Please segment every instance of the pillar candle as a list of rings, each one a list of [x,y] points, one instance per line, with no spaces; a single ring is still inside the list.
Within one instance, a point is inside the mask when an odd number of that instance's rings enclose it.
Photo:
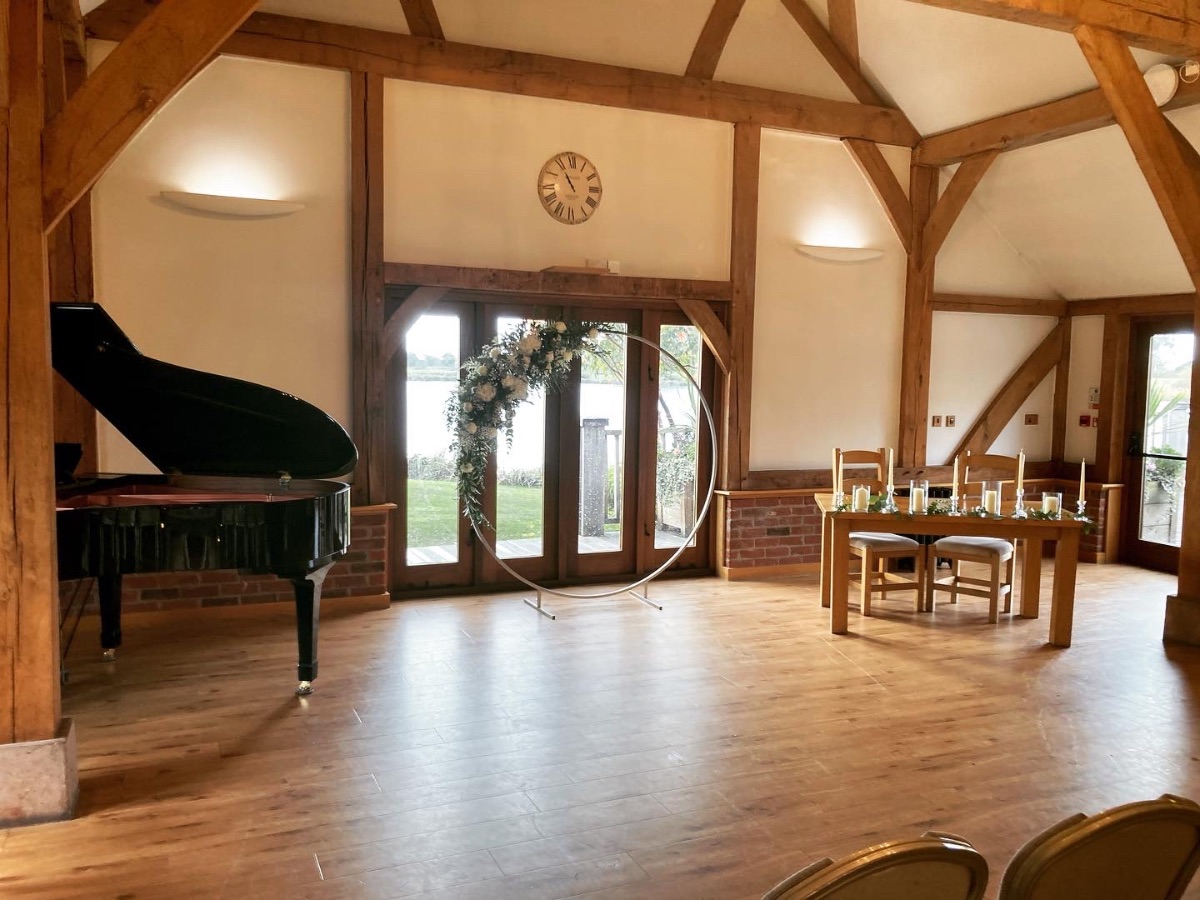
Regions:
[[[867,511],[869,504],[869,499],[870,493],[868,488],[860,486],[854,489],[853,498],[853,511]]]
[[[910,512],[915,513],[924,513],[926,508],[925,490],[922,488],[913,488],[911,491]]]
[[[983,505],[986,512],[993,515],[997,514],[999,510],[999,492],[994,490],[989,490],[984,492],[983,499]]]

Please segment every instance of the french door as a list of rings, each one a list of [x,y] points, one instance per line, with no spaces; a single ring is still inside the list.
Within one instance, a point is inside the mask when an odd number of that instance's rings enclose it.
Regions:
[[[1194,346],[1193,324],[1190,317],[1141,322],[1134,325],[1131,344],[1127,450],[1124,480],[1127,492],[1122,532],[1122,561],[1168,572],[1177,572],[1181,539],[1184,481],[1188,444],[1191,374]]]
[[[516,584],[506,568],[543,585],[620,580],[659,567],[688,537],[707,491],[712,452],[698,394],[678,367],[627,334],[644,335],[673,354],[708,394],[715,374],[696,328],[674,310],[654,306],[617,308],[533,305],[507,297],[461,294],[442,301],[409,324],[402,349],[389,364],[389,499],[402,509],[392,548],[393,591],[399,595]],[[510,438],[501,435],[486,475],[483,508],[491,528],[484,530],[490,554],[462,516],[450,451],[452,431],[444,406],[456,389],[459,366],[492,339],[529,323],[559,319],[603,321],[602,354],[585,353],[575,362],[570,382],[561,392],[537,392],[519,407]],[[682,552],[675,568],[709,568],[709,531],[705,525]]]

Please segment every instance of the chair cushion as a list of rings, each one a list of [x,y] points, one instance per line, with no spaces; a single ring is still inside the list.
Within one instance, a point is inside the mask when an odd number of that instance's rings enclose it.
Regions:
[[[897,534],[868,532],[858,533],[852,532],[849,536],[849,546],[859,549],[869,549],[876,552],[911,549],[914,553],[918,551],[920,545],[914,540]]]
[[[950,556],[957,552],[979,555],[993,555],[1004,558],[1014,553],[1014,547],[1011,542],[997,538],[964,536],[952,536],[939,539],[933,544],[936,554]]]

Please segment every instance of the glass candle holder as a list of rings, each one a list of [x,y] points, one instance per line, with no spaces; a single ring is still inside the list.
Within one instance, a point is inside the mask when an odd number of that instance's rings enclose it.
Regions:
[[[1001,511],[1001,484],[997,481],[985,481],[981,483],[980,496],[980,506],[988,515],[999,516]]]
[[[1056,519],[1061,517],[1062,505],[1062,492],[1049,492],[1043,491],[1041,498],[1041,510],[1044,515],[1051,516]]]
[[[851,511],[856,512],[864,512],[868,511],[870,503],[870,487],[867,485],[853,485],[851,496]]]
[[[921,481],[911,480],[909,490],[909,510],[910,514],[925,514],[927,510],[927,505],[929,493],[929,482],[926,480]]]

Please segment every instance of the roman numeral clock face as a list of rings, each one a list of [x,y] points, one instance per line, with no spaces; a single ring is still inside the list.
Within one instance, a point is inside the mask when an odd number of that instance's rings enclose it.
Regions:
[[[538,193],[541,204],[548,214],[560,223],[571,225],[585,222],[595,213],[601,199],[602,189],[600,177],[594,165],[582,155],[572,152],[562,152],[549,159],[542,167],[538,177]]]

